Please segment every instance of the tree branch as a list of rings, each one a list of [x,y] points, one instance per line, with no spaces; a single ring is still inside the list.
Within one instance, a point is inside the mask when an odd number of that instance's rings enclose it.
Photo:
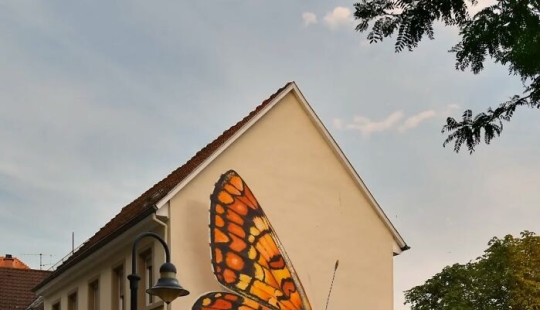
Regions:
[[[470,154],[475,151],[475,147],[482,142],[481,136],[484,135],[484,142],[489,145],[492,139],[499,136],[503,128],[503,121],[510,121],[515,111],[518,106],[526,106],[540,108],[540,102],[530,99],[536,94],[533,92],[524,97],[514,96],[511,100],[504,103],[494,110],[490,108],[484,113],[480,113],[472,118],[472,110],[466,110],[463,114],[462,121],[458,122],[454,118],[448,117],[441,131],[443,133],[448,132],[449,134],[443,144],[443,148],[449,143],[454,141],[454,150],[457,154],[464,143],[467,147]]]

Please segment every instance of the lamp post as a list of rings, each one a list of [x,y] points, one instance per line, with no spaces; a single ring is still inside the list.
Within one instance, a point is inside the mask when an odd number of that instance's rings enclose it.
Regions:
[[[144,232],[137,236],[133,243],[132,250],[132,274],[128,275],[127,277],[130,283],[130,310],[137,310],[138,293],[138,283],[141,278],[136,272],[137,270],[137,253],[136,248],[139,241],[145,237],[151,237],[159,241],[162,245],[165,251],[166,257],[166,262],[160,266],[160,277],[157,281],[156,285],[146,290],[147,294],[155,295],[159,297],[168,304],[178,297],[188,295],[189,291],[181,287],[176,277],[176,268],[170,261],[170,251],[168,246],[164,240],[157,234],[150,232]]]

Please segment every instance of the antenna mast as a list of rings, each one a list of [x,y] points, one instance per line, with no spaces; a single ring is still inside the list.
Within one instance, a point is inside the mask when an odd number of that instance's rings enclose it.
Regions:
[[[39,254],[20,254],[20,256],[39,256],[39,269],[42,270],[44,269],[42,268],[48,265],[51,265],[51,263],[45,264],[43,262],[43,256],[45,255],[50,257],[51,259],[53,255],[51,254],[37,253]]]
[[[333,285],[335,278],[336,272],[339,265],[339,260],[336,260],[336,261],[333,274],[329,291],[327,298],[325,310],[329,309],[328,308],[330,298],[331,290],[332,292]]]

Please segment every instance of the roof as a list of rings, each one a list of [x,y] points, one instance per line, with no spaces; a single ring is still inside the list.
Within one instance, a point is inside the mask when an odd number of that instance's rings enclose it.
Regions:
[[[25,269],[0,267],[0,309],[5,310],[26,309],[27,306],[34,301],[36,297],[32,290],[32,288],[44,279],[47,275],[51,273],[50,271],[46,271],[31,269]]]
[[[12,268],[19,269],[30,269],[30,267],[16,257],[12,257],[9,253],[4,257],[5,256],[0,256],[0,267]]]
[[[205,146],[183,165],[175,170],[162,180],[149,189],[132,202],[126,206],[112,219],[90,238],[50,275],[35,287],[34,291],[44,286],[57,277],[63,272],[95,251],[105,244],[108,240],[120,233],[128,229],[156,210],[155,204],[170,192],[178,183],[182,182],[185,178],[208,158],[229,139],[269,104],[277,96],[293,82],[289,82],[264,101],[245,117],[240,121],[225,131],[213,141]]]
[[[44,310],[44,300],[43,296],[39,296],[30,304],[29,304],[25,310]]]

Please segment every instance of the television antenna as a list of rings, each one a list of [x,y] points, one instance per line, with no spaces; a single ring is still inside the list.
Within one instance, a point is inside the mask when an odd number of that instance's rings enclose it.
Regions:
[[[20,254],[20,256],[39,256],[40,264],[39,262],[40,270],[43,270],[43,267],[47,266],[52,265],[51,261],[53,256],[52,254],[38,253],[36,254]],[[49,263],[43,263],[43,256],[49,256]]]

